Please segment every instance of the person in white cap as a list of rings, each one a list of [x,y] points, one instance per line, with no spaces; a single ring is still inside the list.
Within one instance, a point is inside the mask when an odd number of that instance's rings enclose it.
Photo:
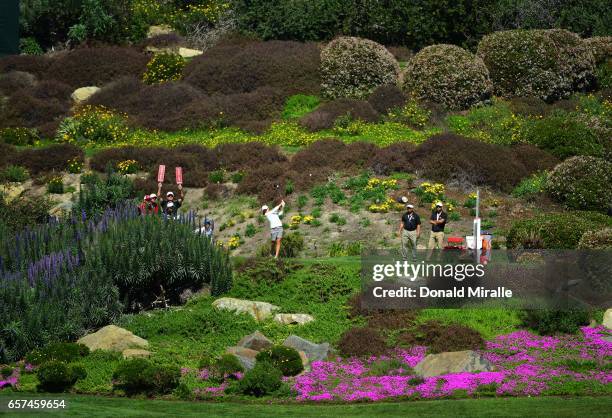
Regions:
[[[284,200],[281,200],[280,204],[271,209],[267,205],[263,205],[261,209],[263,215],[265,215],[269,222],[271,234],[271,252],[275,254],[274,257],[278,258],[279,256],[283,234],[283,227],[282,222],[279,217],[283,215],[283,210],[285,206]]]
[[[174,218],[177,216],[178,210],[181,206],[184,198],[184,194],[183,189],[181,184],[179,184],[178,189],[180,193],[180,199],[175,199],[174,192],[170,191],[166,192],[166,198],[161,200],[161,206],[163,214],[169,217]],[[161,195],[162,183],[158,183],[158,195]]]
[[[401,248],[402,256],[406,261],[408,258],[408,253],[409,247],[411,248],[413,261],[416,261],[417,255],[417,241],[420,236],[421,226],[421,221],[419,215],[414,210],[414,206],[411,204],[406,204],[406,212],[402,215],[399,227],[398,234],[401,238]]]
[[[443,211],[443,202],[436,202],[435,209],[432,213],[430,219],[430,224],[432,225],[432,229],[430,235],[428,245],[428,249],[432,249],[436,248],[439,249],[443,248],[444,244],[444,228],[448,218],[446,212]]]

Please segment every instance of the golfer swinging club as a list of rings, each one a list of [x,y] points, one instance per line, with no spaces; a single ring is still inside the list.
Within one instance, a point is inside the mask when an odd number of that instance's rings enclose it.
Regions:
[[[283,214],[283,210],[285,206],[285,201],[281,200],[280,204],[270,210],[267,205],[263,205],[261,209],[263,215],[265,215],[268,220],[270,225],[271,235],[271,251],[275,254],[274,258],[277,259],[279,256],[283,234],[283,227],[280,218]]]

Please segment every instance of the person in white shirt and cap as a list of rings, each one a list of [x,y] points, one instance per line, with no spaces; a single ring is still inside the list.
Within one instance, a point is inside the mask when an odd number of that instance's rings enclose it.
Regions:
[[[181,184],[179,184],[178,188],[180,195],[179,199],[175,199],[174,192],[170,191],[166,192],[166,198],[161,200],[161,206],[163,214],[172,219],[178,216],[178,211],[182,205],[184,197],[184,192]],[[162,183],[158,183],[158,190],[157,195],[161,195],[162,187]]]
[[[279,217],[283,215],[283,210],[285,206],[284,200],[281,200],[280,204],[271,209],[267,205],[263,205],[261,209],[263,215],[265,215],[269,222],[271,234],[271,251],[275,254],[274,258],[278,258],[279,256],[283,234],[283,227],[282,222]]]

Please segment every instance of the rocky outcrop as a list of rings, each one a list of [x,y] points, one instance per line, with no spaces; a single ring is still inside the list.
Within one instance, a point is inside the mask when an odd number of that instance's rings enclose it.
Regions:
[[[452,373],[492,371],[495,369],[493,364],[474,351],[470,350],[465,351],[447,352],[427,355],[422,361],[415,366],[414,370],[417,375],[423,377],[429,377]]]
[[[294,324],[303,325],[312,321],[314,321],[314,319],[311,315],[298,313],[297,314],[285,313],[280,314],[276,314],[274,317],[274,321],[285,325],[289,325]]]
[[[329,343],[325,343],[317,344],[302,338],[295,335],[289,335],[282,344],[293,348],[304,353],[308,359],[309,363],[325,360],[332,354],[332,349]]]
[[[102,350],[122,352],[127,349],[147,349],[149,345],[148,341],[135,335],[131,332],[127,330],[114,325],[108,325],[93,333],[87,335],[79,339],[77,342],[86,346],[92,351],[97,350]]]
[[[233,298],[225,297],[216,300],[211,304],[217,309],[233,311],[237,313],[249,313],[255,320],[260,321],[270,318],[274,312],[280,309],[279,307],[266,302],[253,301]]]
[[[249,370],[253,368],[256,361],[256,357],[259,352],[255,350],[243,347],[236,346],[232,347],[228,347],[225,353],[234,355],[239,361],[245,370]]]
[[[264,335],[260,331],[255,331],[255,332],[242,338],[238,343],[237,346],[259,351],[267,349],[273,346],[273,343]]]
[[[89,98],[100,90],[100,88],[95,86],[85,86],[87,87],[82,87],[75,90],[72,92],[71,97],[76,104],[80,104],[88,100]]]

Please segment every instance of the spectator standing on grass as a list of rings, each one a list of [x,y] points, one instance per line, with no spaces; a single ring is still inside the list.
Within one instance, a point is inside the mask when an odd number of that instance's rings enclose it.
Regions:
[[[263,215],[265,215],[269,222],[271,234],[271,252],[275,254],[274,258],[278,258],[279,256],[283,234],[283,227],[280,218],[283,214],[283,210],[285,206],[284,200],[281,200],[280,204],[271,209],[267,205],[263,205],[261,209]]]
[[[447,221],[447,214],[443,210],[443,204],[437,201],[435,209],[432,213],[430,219],[430,223],[432,227],[428,244],[428,249],[435,249],[433,248],[442,249],[444,246],[444,231],[445,225]]]
[[[184,197],[183,187],[179,183],[178,188],[180,195],[180,199],[175,199],[174,192],[170,191],[166,192],[166,198],[161,200],[161,206],[163,214],[171,218],[176,218],[178,211],[182,204]],[[162,183],[158,183],[158,195],[161,195]]]
[[[401,246],[402,256],[406,261],[408,258],[408,254],[409,246],[412,251],[412,255],[413,261],[416,261],[417,255],[417,241],[420,236],[421,222],[419,215],[414,210],[414,206],[411,204],[406,204],[406,211],[402,216],[399,226],[398,234],[401,238]]]

